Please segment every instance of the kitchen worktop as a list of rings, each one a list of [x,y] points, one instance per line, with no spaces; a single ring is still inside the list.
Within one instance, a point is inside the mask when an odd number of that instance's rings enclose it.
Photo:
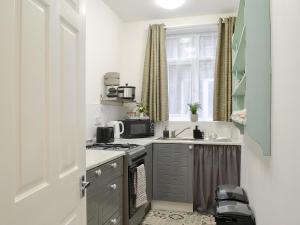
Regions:
[[[172,139],[159,139],[159,137],[149,137],[147,138],[124,139],[123,138],[119,139],[115,139],[114,143],[117,144],[134,144],[141,145],[145,146],[150,144],[161,143],[169,144],[171,143],[180,144],[213,145],[241,145],[241,141],[225,141],[225,142],[213,140],[194,140]],[[104,164],[117,158],[125,155],[125,152],[121,151],[117,151],[96,150],[98,151],[92,150],[86,150],[86,169],[88,170],[98,166]]]
[[[86,170],[89,170],[96,167],[106,163],[123,156],[125,155],[125,152],[123,151],[115,151],[97,150],[86,150]]]
[[[115,142],[113,143],[120,144],[127,144],[127,143],[131,144],[146,145],[154,143],[166,143],[171,144],[169,143],[182,144],[190,144],[209,145],[241,145],[241,142],[237,140],[228,141],[210,140],[189,140],[187,137],[187,140],[179,139],[160,139],[160,137],[152,137],[148,138],[144,138],[128,139],[122,139],[124,138],[119,139],[115,139]]]

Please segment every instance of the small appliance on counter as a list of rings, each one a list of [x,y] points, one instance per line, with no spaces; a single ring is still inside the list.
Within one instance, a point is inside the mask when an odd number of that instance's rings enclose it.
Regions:
[[[107,123],[107,126],[115,128],[114,129],[114,138],[119,139],[121,134],[123,134],[125,129],[124,128],[124,123],[121,121],[111,121]]]
[[[129,86],[126,82],[126,85],[124,86],[119,86],[117,90],[118,96],[118,98],[130,100],[134,100],[135,98],[135,91],[136,87],[132,86]]]
[[[127,120],[123,120],[124,126],[124,132],[121,136],[121,137],[126,138],[142,138],[154,136],[154,122],[149,119],[125,119]]]
[[[112,127],[97,127],[96,138],[96,143],[107,143],[114,142],[114,128]]]
[[[117,91],[120,84],[120,74],[116,72],[109,72],[104,75],[104,82],[105,88],[106,94],[105,92],[106,97],[111,98],[119,97]]]

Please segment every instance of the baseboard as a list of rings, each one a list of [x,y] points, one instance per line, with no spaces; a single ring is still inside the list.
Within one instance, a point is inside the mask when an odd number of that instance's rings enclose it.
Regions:
[[[193,204],[191,203],[186,203],[172,202],[164,201],[152,200],[151,203],[151,208],[155,210],[169,210],[176,211],[189,212],[193,212]]]

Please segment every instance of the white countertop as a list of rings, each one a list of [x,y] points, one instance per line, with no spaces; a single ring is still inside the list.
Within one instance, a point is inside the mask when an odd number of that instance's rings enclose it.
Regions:
[[[106,163],[123,156],[125,155],[125,152],[123,151],[114,151],[96,150],[86,150],[86,170],[89,170],[98,166]]]
[[[114,143],[117,144],[128,144],[147,145],[154,143],[166,143],[171,144],[169,143],[182,144],[189,144],[210,145],[241,145],[241,141],[229,141],[231,142],[226,141],[226,142],[210,140],[181,140],[183,139],[175,140],[170,139],[164,140],[158,138],[160,137],[151,137],[147,138],[125,139],[115,139]],[[125,152],[121,151],[117,151],[96,150],[98,151],[92,150],[86,150],[86,169],[88,170],[103,164],[125,155]]]
[[[170,139],[162,140],[164,139],[159,139],[159,137],[151,137],[150,138],[146,138],[126,139],[115,139],[115,142],[113,143],[120,144],[127,144],[127,143],[131,144],[146,145],[154,143],[167,143],[186,144],[190,144],[209,145],[241,145],[241,143],[242,142],[233,140],[231,141],[226,141],[206,140],[192,140],[174,139],[175,140]]]

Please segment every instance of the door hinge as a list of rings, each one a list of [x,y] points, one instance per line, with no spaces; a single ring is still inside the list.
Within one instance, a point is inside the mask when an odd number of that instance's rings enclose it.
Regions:
[[[80,194],[81,192],[81,198],[85,197],[86,193],[86,190],[90,184],[90,182],[87,182],[85,176],[83,175],[80,179],[81,189]]]

